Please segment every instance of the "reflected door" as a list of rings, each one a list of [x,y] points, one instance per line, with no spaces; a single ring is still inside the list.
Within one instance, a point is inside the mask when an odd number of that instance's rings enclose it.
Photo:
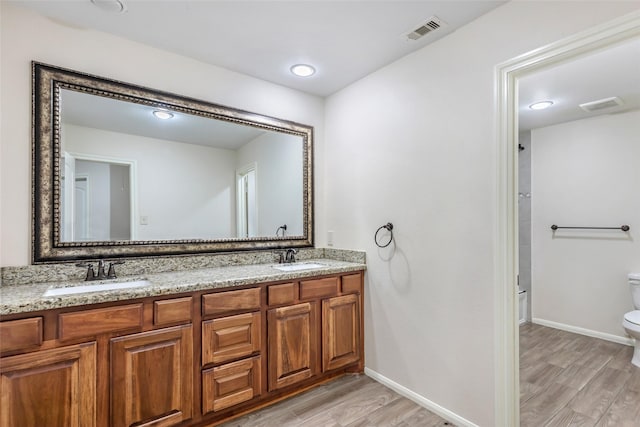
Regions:
[[[74,201],[74,223],[72,237],[72,241],[83,241],[90,240],[91,236],[89,234],[89,202],[88,198],[89,190],[89,181],[88,176],[75,176]]]
[[[62,216],[62,241],[68,242],[79,241],[115,241],[130,240],[135,237],[135,229],[133,224],[135,208],[134,183],[135,174],[133,161],[109,159],[75,153],[65,153],[65,172],[62,198],[63,209]]]
[[[238,189],[237,193],[238,231],[238,237],[243,238],[254,237],[259,236],[257,224],[257,178],[256,165],[245,168],[237,173],[237,185]]]

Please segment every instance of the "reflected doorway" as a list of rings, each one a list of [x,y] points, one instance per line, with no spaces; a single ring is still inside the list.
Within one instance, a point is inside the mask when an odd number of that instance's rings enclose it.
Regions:
[[[255,237],[259,235],[258,231],[257,196],[257,164],[253,163],[238,170],[236,174],[237,178],[237,237],[244,238]]]
[[[89,233],[90,226],[89,221],[90,216],[89,207],[89,196],[90,190],[89,175],[76,175],[75,179],[74,200],[73,207],[74,211],[73,220],[73,232],[71,238],[78,241],[85,241],[90,238]]]
[[[62,184],[62,203],[61,240],[70,242],[83,241],[116,241],[131,240],[135,238],[135,225],[134,221],[135,201],[134,197],[135,165],[134,161],[110,159],[65,152],[65,172]]]

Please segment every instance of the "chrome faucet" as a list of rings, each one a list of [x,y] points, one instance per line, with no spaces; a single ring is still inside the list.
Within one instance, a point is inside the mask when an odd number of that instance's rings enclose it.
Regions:
[[[108,271],[105,274],[105,261],[101,259],[102,260],[98,260],[98,270],[96,274],[92,263],[79,263],[75,266],[82,267],[87,267],[87,273],[84,281],[102,280],[107,279],[112,279],[117,278],[115,271],[115,265],[121,264],[125,263],[123,261],[113,262],[109,263]]]

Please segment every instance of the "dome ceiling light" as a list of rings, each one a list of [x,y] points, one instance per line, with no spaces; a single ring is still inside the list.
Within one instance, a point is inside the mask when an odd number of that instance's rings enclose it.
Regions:
[[[545,100],[547,101],[542,101],[534,103],[530,105],[529,106],[530,109],[535,110],[542,110],[550,107],[554,104],[553,101]]]
[[[170,119],[174,117],[174,114],[168,111],[162,110],[155,110],[154,112],[153,110],[153,115],[157,118],[162,120],[166,120]]]
[[[296,64],[291,67],[290,70],[294,75],[301,77],[309,77],[315,74],[316,71],[314,67],[310,65],[306,64]]]
[[[125,5],[122,0],[91,0],[91,4],[92,3],[103,11],[111,13],[123,13],[127,10]]]

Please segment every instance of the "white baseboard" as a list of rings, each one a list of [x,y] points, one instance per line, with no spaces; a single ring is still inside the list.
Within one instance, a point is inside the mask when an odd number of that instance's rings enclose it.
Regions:
[[[364,371],[366,375],[419,405],[460,427],[478,427],[477,425],[466,419],[441,406],[380,374],[377,372],[365,367]]]
[[[623,337],[611,334],[587,329],[565,324],[547,320],[538,318],[533,318],[532,323],[541,325],[574,333],[597,338],[616,343],[630,346],[634,346],[634,340],[631,338]]]

